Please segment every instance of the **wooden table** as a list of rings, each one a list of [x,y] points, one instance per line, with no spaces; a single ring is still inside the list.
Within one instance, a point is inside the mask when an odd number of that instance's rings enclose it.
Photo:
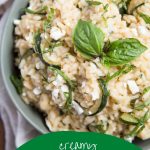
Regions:
[[[2,121],[0,119],[0,150],[4,150],[4,130]]]

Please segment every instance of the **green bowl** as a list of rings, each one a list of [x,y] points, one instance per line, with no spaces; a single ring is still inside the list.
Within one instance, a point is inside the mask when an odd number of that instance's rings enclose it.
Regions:
[[[10,80],[10,77],[13,73],[14,72],[13,67],[14,62],[13,61],[13,35],[14,27],[13,23],[14,19],[20,18],[21,13],[21,9],[26,7],[28,3],[28,0],[15,0],[9,15],[6,23],[2,39],[1,47],[1,66],[4,83],[9,94],[13,102],[17,108],[28,121],[30,123],[39,131],[44,134],[45,133],[49,132],[40,114],[34,109],[28,105],[27,105],[22,101],[21,97],[17,94],[15,89]],[[150,140],[145,141],[137,140],[134,142],[145,150],[149,150],[150,148]]]

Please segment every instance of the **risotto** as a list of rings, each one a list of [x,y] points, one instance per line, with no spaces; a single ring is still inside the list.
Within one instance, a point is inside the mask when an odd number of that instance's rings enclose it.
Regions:
[[[30,0],[28,7],[24,9],[24,13],[19,20],[14,20],[15,28],[15,57],[15,64],[19,69],[21,75],[12,75],[11,79],[18,92],[21,96],[24,102],[37,108],[40,112],[44,113],[43,117],[47,126],[50,131],[65,131],[69,130],[82,131],[88,131],[108,134],[132,141],[136,136],[144,140],[150,138],[150,15],[150,0],[129,0],[125,1],[119,0]]]

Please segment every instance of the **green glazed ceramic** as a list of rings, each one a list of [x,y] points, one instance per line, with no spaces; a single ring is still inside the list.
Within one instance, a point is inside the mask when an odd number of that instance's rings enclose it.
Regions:
[[[14,27],[13,23],[14,19],[20,18],[21,13],[21,9],[26,7],[28,3],[28,0],[15,0],[13,5],[6,23],[2,39],[1,50],[1,66],[3,79],[7,90],[13,102],[17,108],[28,121],[39,131],[44,134],[48,132],[48,130],[41,116],[38,112],[28,105],[27,105],[23,102],[18,94],[17,94],[15,89],[10,80],[10,75],[14,74],[13,73],[13,35]],[[135,143],[141,147],[142,147],[143,150],[150,150],[150,140],[144,141],[140,140],[136,140]]]

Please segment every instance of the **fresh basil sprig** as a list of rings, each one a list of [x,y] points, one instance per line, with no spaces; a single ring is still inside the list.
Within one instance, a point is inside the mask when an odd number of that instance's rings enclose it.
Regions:
[[[147,48],[147,47],[143,45],[140,41],[134,38],[119,39],[119,40],[113,42],[108,45],[107,44],[107,50],[105,45],[104,47],[104,34],[101,30],[101,29],[97,27],[93,24],[92,23],[87,21],[79,20],[79,21],[75,28],[73,35],[73,42],[75,46],[77,51],[85,58],[87,59],[91,59],[95,57],[101,57],[103,61],[103,65],[104,64],[107,66],[120,66],[129,63],[142,54]]]
[[[72,95],[73,97],[72,92],[74,91],[75,87],[75,83],[71,80],[69,78],[64,72],[57,68],[52,66],[50,66],[47,68],[55,73],[60,75],[65,81],[68,87],[69,91],[68,93],[65,92],[64,94],[66,98],[66,102],[64,106],[64,109],[62,109],[66,112],[67,112],[71,109],[72,105]]]
[[[104,42],[104,33],[98,28],[93,24],[92,23],[87,21],[79,20],[79,21],[76,27],[75,28],[73,36],[73,41],[75,46],[77,50],[78,51],[79,51],[82,56],[88,59],[92,59],[91,58],[100,56],[103,50]]]
[[[110,44],[107,52],[106,52],[104,57],[103,58],[103,63],[108,66],[118,66],[126,64],[132,61],[143,53],[147,48],[136,39],[132,38],[125,38],[127,39],[122,39],[115,41]]]
[[[91,0],[86,0],[86,2],[90,5],[101,5],[102,3],[102,2]]]
[[[143,13],[138,14],[141,16],[139,17],[142,17],[146,24],[150,24],[150,16],[147,15]]]

